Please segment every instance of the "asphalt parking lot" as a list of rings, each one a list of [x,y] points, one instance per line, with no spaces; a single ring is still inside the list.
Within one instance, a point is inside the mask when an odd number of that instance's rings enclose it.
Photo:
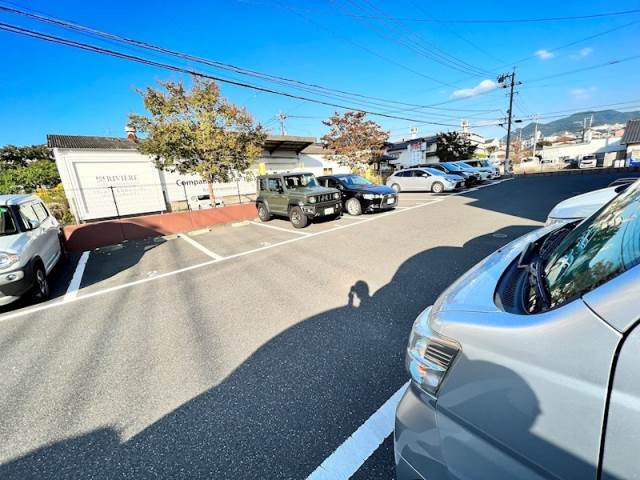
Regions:
[[[407,382],[402,355],[415,316],[434,301],[444,288],[484,256],[543,223],[549,210],[562,199],[600,187],[623,175],[598,174],[520,178],[498,182],[458,194],[405,193],[394,211],[313,224],[297,231],[284,218],[265,223],[245,222],[179,236],[130,242],[74,256],[53,275],[54,299],[39,305],[18,304],[0,309],[0,409],[0,478],[307,478],[337,478],[320,467]],[[393,451],[390,437],[368,458],[363,454],[353,479],[393,478]]]

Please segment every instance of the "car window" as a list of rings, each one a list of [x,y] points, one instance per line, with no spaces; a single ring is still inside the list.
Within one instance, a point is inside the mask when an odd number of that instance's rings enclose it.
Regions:
[[[49,216],[47,211],[43,204],[39,202],[33,204],[33,208],[35,213],[37,217],[40,222],[44,221]]]
[[[635,185],[617,197],[592,218],[577,226],[560,244],[550,257],[544,271],[552,307],[577,297],[593,289],[632,267],[640,263],[640,197],[640,187]]]
[[[24,204],[20,206],[19,210],[22,218],[27,229],[31,229],[31,224],[37,225],[41,224],[33,208],[33,204],[29,203],[30,204]]]
[[[396,172],[395,176],[399,177],[403,177],[407,176],[408,171],[399,171],[401,172]]]
[[[338,182],[333,178],[328,178],[327,177],[325,186],[333,188],[337,188],[338,184]]]
[[[267,188],[267,183],[265,178],[259,178],[258,180],[259,190],[266,190]]]
[[[0,207],[0,236],[4,235],[8,235],[17,233],[17,228],[14,221],[10,211],[7,207]]]
[[[282,187],[282,182],[280,178],[269,178],[268,181],[268,189],[271,191],[275,191],[275,192],[279,191]]]

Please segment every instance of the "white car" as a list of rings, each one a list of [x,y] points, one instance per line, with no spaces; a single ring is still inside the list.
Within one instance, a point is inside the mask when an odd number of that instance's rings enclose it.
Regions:
[[[488,160],[484,159],[472,159],[470,160],[465,160],[464,163],[481,171],[489,173],[489,179],[495,179],[500,178],[501,175],[500,170],[497,166]]]
[[[597,160],[595,155],[584,155],[580,160],[578,165],[580,169],[589,168],[595,168],[597,165]]]
[[[6,305],[31,292],[37,300],[47,299],[51,293],[47,277],[63,255],[63,238],[60,225],[37,196],[31,195],[0,195],[0,306]]]
[[[638,180],[635,178],[625,178],[614,181],[606,188],[600,189],[572,197],[557,204],[549,213],[546,223],[548,225],[561,222],[569,222],[577,220],[581,220],[590,216],[614,198],[620,193],[628,188],[633,183]]]
[[[195,195],[190,197],[189,201],[189,205],[190,209],[194,210],[198,210],[212,208],[212,203],[209,194],[201,194],[199,195]],[[216,198],[215,202],[217,207],[215,208],[224,207],[224,202],[222,199]]]

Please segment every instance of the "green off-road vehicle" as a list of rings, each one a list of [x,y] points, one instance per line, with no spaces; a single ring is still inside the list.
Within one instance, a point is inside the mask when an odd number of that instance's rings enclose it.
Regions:
[[[295,228],[304,228],[312,219],[320,217],[338,217],[341,213],[341,195],[337,189],[321,187],[313,173],[303,172],[272,174],[259,176],[257,180],[257,193],[256,206],[260,220],[264,222],[269,221],[274,214],[288,217]]]

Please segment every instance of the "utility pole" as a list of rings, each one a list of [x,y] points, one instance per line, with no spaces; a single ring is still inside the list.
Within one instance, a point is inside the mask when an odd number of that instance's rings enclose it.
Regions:
[[[534,122],[534,131],[533,142],[532,153],[532,157],[535,157],[536,153],[537,142],[538,124],[538,114],[534,114],[533,118]]]
[[[509,105],[507,123],[507,135],[504,170],[505,168],[505,174],[509,174],[510,170],[510,144],[511,138],[512,116],[513,104],[514,88],[516,84],[515,79],[515,66],[513,70],[510,74],[502,74],[496,78],[498,82],[504,86],[501,88],[510,88],[509,101]],[[508,80],[508,84],[504,82]]]
[[[277,116],[278,119],[280,124],[280,134],[283,136],[287,135],[285,127],[285,121],[287,117],[286,113],[282,112],[279,112]]]

